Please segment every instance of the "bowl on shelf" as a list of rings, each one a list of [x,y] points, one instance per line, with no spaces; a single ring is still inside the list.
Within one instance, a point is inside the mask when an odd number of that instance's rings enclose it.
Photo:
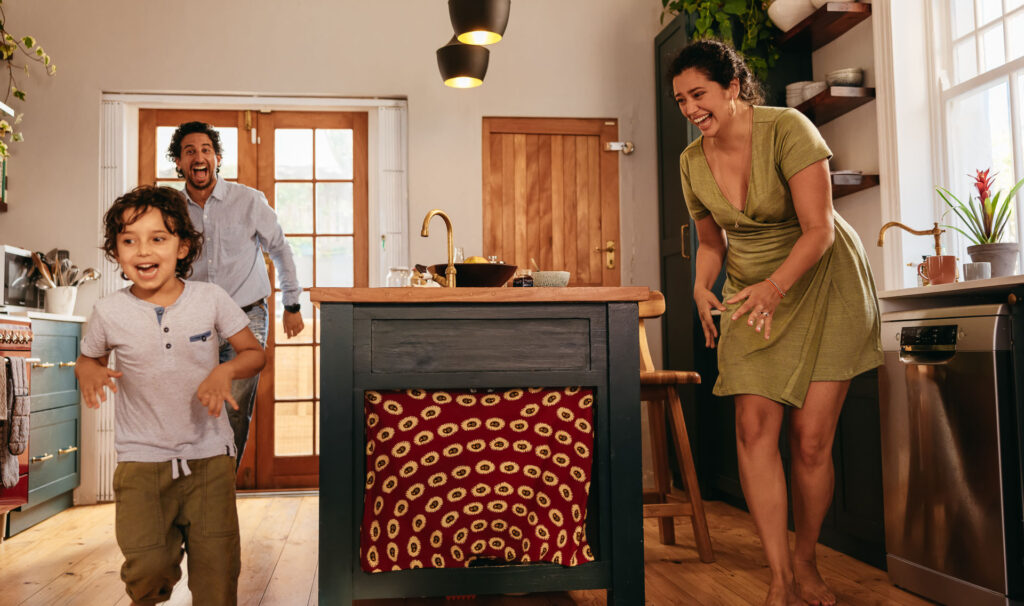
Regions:
[[[767,8],[767,14],[770,19],[781,31],[786,32],[792,28],[814,12],[815,8],[810,0],[776,0]]]
[[[533,283],[535,287],[567,287],[570,277],[570,271],[532,271]]]
[[[828,86],[852,86],[857,87],[862,86],[864,79],[864,71],[860,68],[846,68],[829,72],[826,76],[825,80]]]
[[[457,287],[499,287],[504,285],[513,275],[516,269],[516,265],[511,265],[492,263],[455,263]],[[432,265],[428,268],[431,274],[439,277],[444,278],[448,263]]]

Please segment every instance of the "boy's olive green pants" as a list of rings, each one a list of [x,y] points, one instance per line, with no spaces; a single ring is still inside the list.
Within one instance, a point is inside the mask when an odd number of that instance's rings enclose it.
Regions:
[[[240,568],[240,540],[235,498],[235,460],[229,456],[217,456],[206,459],[188,460],[189,476],[181,469],[177,479],[172,479],[172,466],[179,466],[177,461],[156,463],[122,462],[117,465],[113,480],[116,500],[116,539],[126,560],[120,572],[128,595],[141,605],[168,601],[175,583],[182,577],[180,565],[183,555],[187,552],[188,582],[194,606],[213,606],[236,605],[237,585]]]

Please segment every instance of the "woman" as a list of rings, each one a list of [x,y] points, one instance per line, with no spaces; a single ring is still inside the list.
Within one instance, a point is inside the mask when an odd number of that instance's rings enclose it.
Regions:
[[[833,494],[834,476],[831,453],[838,418],[851,378],[882,363],[879,313],[873,280],[861,242],[852,228],[833,211],[828,164],[831,153],[812,123],[796,110],[761,106],[760,88],[736,51],[717,41],[698,41],[683,49],[671,67],[672,88],[683,116],[699,128],[702,134],[681,153],[680,166],[685,202],[696,224],[698,239],[694,296],[708,347],[714,348],[718,333],[712,318],[712,309],[722,311],[721,335],[718,341],[719,377],[713,393],[735,396],[737,447],[742,488],[762,542],[772,575],[767,604],[833,605],[836,599],[817,571],[815,546]],[[787,487],[777,442],[785,409],[790,409],[790,437],[796,544],[791,556],[787,533]],[[723,291],[724,304],[710,291],[724,261],[727,277]]]

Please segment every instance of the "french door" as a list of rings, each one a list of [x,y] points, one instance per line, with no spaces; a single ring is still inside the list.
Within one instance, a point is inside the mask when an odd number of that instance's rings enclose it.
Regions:
[[[220,177],[260,189],[276,212],[293,252],[302,292],[300,299],[305,330],[289,340],[284,333],[282,321],[283,305],[272,263],[266,258],[275,292],[268,303],[271,321],[267,337],[267,364],[261,375],[248,445],[238,472],[238,488],[309,488],[318,486],[320,337],[319,312],[310,305],[309,288],[366,286],[368,282],[367,249],[367,114],[360,112],[273,112],[202,110],[140,110],[139,155],[139,182],[184,187],[172,162],[165,157],[173,130],[183,122],[198,120],[212,124],[220,132],[223,150]]]

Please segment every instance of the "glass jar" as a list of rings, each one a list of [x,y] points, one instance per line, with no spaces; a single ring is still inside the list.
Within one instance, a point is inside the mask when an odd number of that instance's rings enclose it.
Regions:
[[[405,287],[410,286],[410,282],[412,275],[412,270],[407,267],[391,267],[386,278],[386,287]]]
[[[514,277],[512,283],[512,287],[530,287],[534,286],[534,281],[532,275],[532,270],[524,268],[520,268],[515,271]]]

